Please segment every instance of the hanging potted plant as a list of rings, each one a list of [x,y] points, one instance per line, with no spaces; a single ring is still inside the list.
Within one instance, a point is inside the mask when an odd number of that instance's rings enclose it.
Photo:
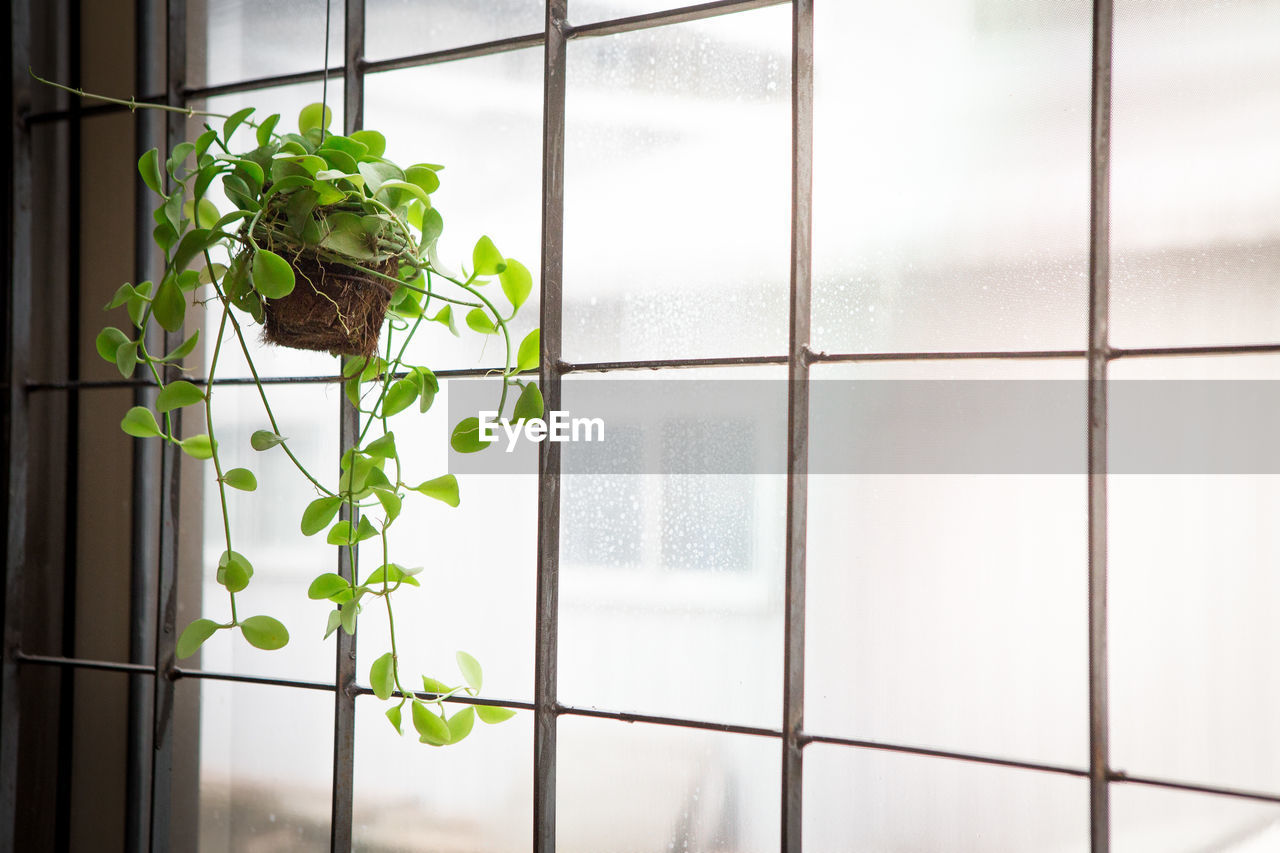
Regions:
[[[440,386],[430,368],[406,361],[407,347],[425,323],[440,324],[458,336],[457,311],[473,333],[502,337],[505,355],[496,408],[514,421],[542,416],[543,401],[536,384],[520,376],[538,365],[539,335],[536,329],[515,345],[510,324],[530,295],[533,277],[519,261],[504,256],[487,236],[480,237],[462,274],[450,273],[436,255],[444,221],[430,198],[439,185],[441,165],[422,163],[402,167],[385,157],[386,138],[371,129],[340,136],[329,132],[331,112],[320,103],[302,108],[296,132],[281,132],[279,114],[258,118],[250,107],[228,116],[93,95],[35,78],[79,96],[221,120],[163,156],[154,148],[139,159],[140,177],[156,197],[153,238],[166,257],[160,281],[122,284],[106,307],[128,316],[97,335],[96,350],[127,378],[141,365],[159,388],[154,408],[134,406],[120,423],[129,436],[172,442],[188,455],[211,462],[217,480],[225,545],[215,576],[229,595],[223,618],[201,617],[186,625],[177,642],[177,656],[188,657],[219,632],[238,633],[252,646],[273,651],[290,641],[284,624],[267,614],[244,615],[237,605],[255,574],[251,559],[234,548],[227,508],[227,489],[254,491],[260,486],[250,469],[222,467],[213,421],[218,361],[224,347],[236,346],[246,359],[263,406],[265,425],[250,437],[254,451],[284,453],[315,490],[314,499],[299,509],[301,535],[325,535],[328,544],[346,548],[354,570],[354,549],[362,541],[379,538],[383,560],[361,580],[326,572],[313,579],[305,595],[330,606],[325,639],[340,630],[354,635],[362,608],[380,599],[386,608],[391,647],[370,665],[369,682],[393,726],[402,733],[405,703],[421,742],[439,746],[456,743],[469,734],[476,717],[493,724],[513,716],[509,709],[477,704],[447,716],[443,700],[462,693],[477,695],[482,685],[482,666],[466,652],[457,652],[461,685],[422,675],[422,692],[414,694],[397,655],[392,599],[402,588],[419,586],[415,570],[391,560],[390,533],[411,493],[458,506],[458,483],[452,474],[419,480],[404,467],[387,419],[414,406],[427,412]],[[262,338],[272,344],[341,355],[344,393],[362,419],[357,446],[335,460],[340,476],[332,487],[301,463],[282,434],[251,354],[249,322],[262,325]],[[216,333],[203,386],[172,376],[198,343],[198,330],[167,353],[151,353],[145,342],[153,322],[173,334],[183,329],[189,302],[214,310]],[[458,453],[483,450],[475,417],[456,424],[448,441]],[[177,436],[174,412],[203,403],[204,432]],[[218,181],[231,209],[219,209],[208,195]]]

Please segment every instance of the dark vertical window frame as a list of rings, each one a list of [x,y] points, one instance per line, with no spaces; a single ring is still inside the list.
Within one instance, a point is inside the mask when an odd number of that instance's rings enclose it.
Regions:
[[[25,384],[29,376],[31,295],[31,136],[16,117],[30,111],[32,82],[24,72],[29,62],[30,0],[12,0],[10,8],[11,39],[7,51],[12,83],[9,97],[12,117],[6,144],[12,165],[5,187],[6,250],[5,255],[9,284],[5,301],[6,343],[4,350],[6,390],[3,429],[6,451],[6,510],[3,648],[0,679],[0,827],[8,827],[0,837],[0,853],[13,853],[16,849],[15,824],[17,819],[20,675],[17,657],[21,640],[22,596],[22,570],[26,560],[25,546],[28,435],[28,403]]]
[[[539,446],[536,600],[533,845],[534,853],[554,853],[556,842],[556,781],[558,716],[560,709],[557,692],[560,530],[560,444],[542,441]],[[568,0],[547,0],[545,30],[541,288],[540,303],[540,383],[547,410],[560,408],[562,371],[564,150],[568,19]]]
[[[338,629],[336,633],[334,732],[330,843],[333,852],[351,850],[353,818],[357,637]],[[361,128],[363,123],[364,83],[363,61],[365,26],[365,0],[346,0],[344,8],[344,62],[343,67],[345,132],[350,133]],[[339,394],[339,444],[342,454],[355,447],[359,433],[359,412],[347,399],[346,394]],[[338,574],[349,581],[356,582],[358,546],[345,546],[338,549]],[[343,504],[340,510],[341,517],[356,525],[358,510]]]
[[[803,736],[806,597],[805,593],[808,490],[809,385],[812,272],[814,41],[813,0],[792,0],[792,193],[789,350],[788,355],[788,425],[784,611],[784,675],[781,804],[781,849],[786,853],[798,853],[802,849],[803,801]]]
[[[1088,509],[1088,592],[1090,841],[1092,853],[1107,853],[1110,849],[1110,797],[1107,623],[1107,370],[1110,353],[1108,330],[1110,273],[1110,136],[1113,0],[1094,0],[1091,89],[1090,210],[1087,425],[1088,435]]]

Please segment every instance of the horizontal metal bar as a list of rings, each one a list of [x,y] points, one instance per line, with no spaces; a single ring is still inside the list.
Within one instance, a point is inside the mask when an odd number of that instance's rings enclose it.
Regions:
[[[607,719],[629,723],[643,723],[746,735],[781,738],[782,734],[779,729],[739,725],[665,716],[603,710],[558,704],[555,711],[560,715],[577,716]]]
[[[904,352],[848,353],[809,352],[810,363],[844,363],[886,361],[902,362],[911,361],[956,360],[1019,360],[1082,359],[1086,356],[1086,350],[1047,350],[1031,351],[1017,350],[1003,351],[999,350],[985,351],[926,351]]]
[[[1243,799],[1280,804],[1280,794],[1244,789],[1230,788],[1148,777],[1128,775],[1122,771],[1114,771],[1109,774],[1109,780],[1113,783],[1125,783],[1152,787]]]
[[[171,672],[174,680],[187,678],[262,685],[333,692],[335,688],[333,683],[319,682],[306,680],[290,679],[202,670],[176,668]]]
[[[91,670],[148,674],[155,675],[155,669],[154,665],[75,658],[62,656],[40,655],[17,652],[14,657],[19,663]]]
[[[155,386],[154,380],[147,378],[141,379],[40,381],[27,383],[26,390],[30,392],[82,389],[88,390]],[[336,384],[346,380],[340,375],[262,377],[260,381],[264,385]],[[433,371],[437,377],[447,379],[484,378],[500,374],[503,368],[497,366],[485,368],[462,368]],[[213,386],[254,386],[255,380],[251,377],[214,378]],[[202,386],[208,383],[206,378],[196,377],[188,381]],[[403,378],[408,375],[407,371],[393,373],[391,378]],[[525,371],[521,373],[533,373],[536,371]]]
[[[785,4],[790,0],[716,0],[711,2],[692,5],[661,11],[569,27],[567,34],[568,38],[590,37],[619,34],[656,27],[689,22],[731,13]]]
[[[457,695],[445,697],[442,701],[459,704],[498,707],[526,710],[534,710],[534,704],[529,702]],[[415,692],[407,696],[397,691],[392,695],[407,698],[415,698],[426,701],[436,701],[441,699],[442,694],[426,692]],[[355,696],[375,695],[372,688],[357,685],[352,691]]]
[[[1107,359],[1161,357],[1268,354],[1280,353],[1280,342],[1271,344],[1250,344],[1185,347],[1181,346],[1166,347],[1120,348],[1111,347],[1107,355]]]
[[[787,359],[786,355],[777,356],[768,355],[764,356],[688,358],[639,360],[627,360],[573,363],[562,361],[559,366],[562,373],[603,372],[643,370],[684,369],[707,367],[724,367],[762,365],[786,365]]]
[[[1087,778],[1089,774],[1088,769],[1067,766],[1025,761],[975,754],[867,740],[823,735],[804,734],[801,738],[803,744],[819,743],[852,747],[871,750],[963,761],[973,763],[1006,767]]]
[[[326,71],[322,68],[312,70],[254,78],[210,86],[191,88],[184,90],[183,95],[184,102],[199,100],[225,95],[323,80]],[[345,69],[342,65],[329,68],[329,76],[340,77]]]
[[[464,59],[493,55],[522,49],[540,47],[544,41],[544,33],[539,33],[517,36],[476,44],[377,61],[365,61],[360,65],[364,71],[370,74],[429,65]]]

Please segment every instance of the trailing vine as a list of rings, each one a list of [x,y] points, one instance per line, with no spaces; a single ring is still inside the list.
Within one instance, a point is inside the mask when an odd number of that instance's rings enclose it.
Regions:
[[[300,532],[345,550],[349,579],[336,571],[317,575],[306,592],[309,599],[331,605],[324,639],[340,630],[353,635],[366,604],[381,600],[389,631],[389,649],[371,664],[368,681],[397,731],[403,733],[405,703],[420,741],[441,747],[467,737],[476,719],[495,724],[514,715],[509,708],[472,704],[449,716],[443,702],[458,694],[479,695],[483,678],[479,661],[463,651],[456,654],[462,684],[453,684],[423,675],[419,692],[400,666],[393,599],[405,587],[417,587],[419,570],[392,561],[391,533],[411,493],[456,507],[460,501],[458,482],[451,473],[420,480],[406,472],[388,419],[414,406],[426,413],[440,388],[432,370],[406,360],[410,343],[426,324],[460,335],[456,312],[465,309],[464,326],[478,335],[502,337],[504,356],[497,406],[500,420],[509,405],[511,421],[542,416],[543,402],[537,384],[520,376],[538,365],[539,334],[536,329],[514,346],[509,326],[532,292],[532,276],[519,261],[504,256],[486,235],[474,243],[470,271],[454,275],[437,258],[443,219],[431,200],[442,166],[424,163],[401,167],[384,157],[386,139],[373,129],[332,135],[328,108],[314,103],[300,111],[297,132],[278,132],[279,113],[255,122],[253,107],[226,115],[96,96],[36,78],[78,95],[140,108],[164,109],[206,119],[197,138],[176,145],[166,158],[152,148],[137,162],[141,179],[157,198],[153,239],[166,258],[161,280],[122,284],[106,307],[126,311],[128,323],[104,328],[95,340],[98,353],[128,379],[141,366],[159,389],[154,409],[136,405],[125,414],[120,427],[132,437],[169,442],[191,457],[212,462],[217,484],[224,546],[215,577],[228,594],[224,618],[199,617],[185,627],[177,642],[177,656],[188,657],[221,631],[235,632],[257,649],[278,650],[290,641],[286,626],[269,614],[244,615],[241,599],[255,574],[251,560],[234,547],[227,489],[255,492],[259,481],[248,468],[223,468],[213,417],[217,372],[224,345],[238,346],[248,365],[268,424],[249,439],[254,451],[283,453],[316,493],[301,513]],[[337,485],[332,487],[298,460],[281,428],[253,359],[247,323],[265,324],[268,341],[281,337],[271,317],[295,291],[334,303],[330,316],[361,352],[341,362],[343,392],[360,417],[357,442],[339,458]],[[153,323],[174,335],[184,328],[189,303],[215,311],[217,333],[203,384],[165,375],[178,372],[199,341],[197,330],[167,353],[152,353],[145,343]],[[378,312],[367,341],[356,336],[365,304],[345,309],[333,299],[327,278],[342,279],[344,271],[359,277],[359,299],[386,305],[386,323]],[[463,453],[483,450],[475,417],[454,426],[449,445]],[[205,432],[178,436],[173,413],[203,403]],[[359,581],[355,563],[356,546],[372,539],[381,563]],[[208,196],[217,179],[232,209],[223,212]],[[506,307],[485,291],[496,280]],[[236,147],[251,132],[252,148]]]

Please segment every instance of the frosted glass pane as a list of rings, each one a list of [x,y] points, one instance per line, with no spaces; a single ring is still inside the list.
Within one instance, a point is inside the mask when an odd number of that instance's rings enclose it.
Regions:
[[[814,345],[830,351],[1081,348],[1086,343],[1091,15],[1088,0],[1032,4],[1011,0],[958,3],[944,0],[876,4],[830,3],[815,16]]]
[[[542,50],[534,49],[368,76],[366,83],[366,126],[384,132],[388,140],[387,157],[404,164],[423,162],[443,164],[440,189],[432,195],[434,205],[442,214],[445,228],[438,247],[441,261],[453,270],[471,266],[472,249],[478,237],[488,234],[505,255],[520,260],[534,276],[534,290],[512,329],[514,347],[538,323],[541,217]],[[427,323],[415,338],[408,355],[411,361],[436,368],[502,364],[502,340],[464,332],[462,339],[452,337],[442,325]],[[406,93],[423,93],[422,108],[406,106]]]
[[[532,699],[533,679],[537,529],[537,471],[526,474],[458,476],[460,505],[455,508],[413,492],[407,492],[400,517],[388,533],[389,560],[411,567],[423,567],[422,588],[403,587],[392,596],[402,678],[420,688],[422,675],[458,684],[455,651],[464,650],[476,657],[484,668],[484,694],[492,698]],[[405,483],[417,484],[448,472],[449,394],[459,383],[485,380],[444,380],[431,410],[423,416],[414,406],[389,422],[397,436]],[[390,648],[384,601],[366,601],[359,628],[359,681],[368,684],[368,666]],[[373,538],[360,547],[361,572],[367,574],[383,562],[380,541]],[[491,379],[489,385],[496,396],[499,382]]]
[[[809,482],[806,677],[806,729],[815,732],[1076,765],[1086,761],[1086,494],[1083,475],[941,475],[812,476]],[[1074,363],[975,363],[948,365],[931,364],[815,367],[814,379],[1079,378],[1084,366]],[[1081,439],[1085,422],[1083,384],[1079,382]]]
[[[811,850],[942,851],[949,853],[1085,853],[1088,849],[1088,784],[1083,778],[917,756],[893,754],[818,744],[806,748],[804,758],[804,847]]]
[[[1280,57],[1274,36],[1280,29],[1280,1],[1258,0],[1250,2],[1204,3],[1187,0],[1153,3],[1124,0],[1115,9],[1112,180],[1112,341],[1124,346],[1273,342],[1280,339],[1280,293],[1274,285],[1280,273],[1280,162],[1273,154],[1280,129]]]
[[[455,0],[366,0],[366,54],[369,59],[376,60],[424,53],[454,47],[491,41],[514,36],[542,33],[544,26],[545,7],[542,0],[487,0],[483,3]]]
[[[267,2],[252,0],[202,0],[193,4],[189,14],[189,37],[188,72],[190,85],[215,85],[249,79],[322,69],[325,64],[325,0],[274,0]],[[343,64],[344,0],[330,0],[329,66]]]
[[[411,729],[403,738],[397,735],[383,714],[383,705],[372,697],[362,697],[357,701],[353,833],[353,850],[374,853],[434,853],[438,851],[469,851],[473,853],[526,853],[531,845],[533,791],[533,714],[521,711],[515,718],[493,727],[479,722],[464,742],[440,750],[418,742]],[[451,714],[462,706],[449,705]]]
[[[329,849],[334,699],[332,693],[204,680],[199,682],[179,681],[178,691],[200,691],[199,850],[203,853],[241,853],[258,849],[286,853],[318,853]]]
[[[236,311],[248,347],[260,376],[302,376],[339,375],[339,361],[326,353],[290,349],[266,344],[262,339],[262,327],[256,324],[248,314]],[[297,130],[297,115],[304,105],[322,100],[321,83],[308,83],[208,98],[203,109],[227,115],[249,106],[256,108],[255,116],[263,118],[278,112],[281,118],[278,126],[281,132]],[[219,377],[249,377],[251,373],[230,324],[215,375]],[[201,335],[206,365],[210,362],[221,316],[221,306],[214,300],[206,304]],[[343,127],[343,87],[340,79],[329,83],[328,103],[333,115],[333,128]],[[231,149],[237,153],[257,146],[252,128],[245,126],[236,132]],[[222,181],[216,180],[209,186],[208,197],[223,213],[231,209],[222,190]],[[220,119],[212,119],[212,127],[221,128]],[[215,252],[213,258],[215,262],[227,262]],[[198,129],[199,125],[191,123],[190,127]]]
[[[753,853],[777,850],[779,831],[780,748],[777,739],[561,716],[558,724],[556,849],[562,853],[624,853],[675,850]]]
[[[203,668],[282,677],[332,681],[334,669],[333,644],[320,642],[328,616],[324,604],[308,600],[305,593],[312,577],[337,569],[337,551],[320,536],[304,537],[298,529],[302,511],[318,493],[279,448],[259,453],[250,448],[249,437],[257,429],[271,429],[255,387],[222,386],[214,396],[214,422],[222,468],[246,467],[255,473],[261,488],[253,493],[226,489],[233,549],[247,557],[256,569],[250,585],[236,596],[239,617],[263,613],[279,618],[291,632],[290,644],[273,652],[253,648],[237,633],[220,631],[203,646],[200,661]],[[289,448],[322,484],[337,487],[339,385],[333,385],[267,386],[267,393],[282,434],[289,438]],[[202,615],[221,622],[230,621],[229,594],[216,580],[218,560],[226,547],[215,471],[210,461],[202,464],[204,530]],[[184,409],[184,434],[205,433],[203,406]],[[183,614],[181,627],[198,614]]]
[[[1113,765],[1132,773],[1227,786],[1280,791],[1280,734],[1273,722],[1280,713],[1280,679],[1275,678],[1272,652],[1280,640],[1274,605],[1280,586],[1274,567],[1280,559],[1280,539],[1273,520],[1280,514],[1280,477],[1257,475],[1170,475],[1110,477],[1109,484],[1110,675]],[[1280,375],[1280,358],[1258,357],[1119,361],[1111,368],[1115,379],[1238,378]]]
[[[1240,799],[1158,789],[1137,785],[1112,785],[1111,792],[1112,848],[1119,853],[1201,853],[1205,851],[1228,851],[1232,853],[1263,853],[1280,848],[1280,806]]]
[[[637,15],[658,12],[690,5],[679,0],[573,0],[569,7],[569,17],[571,24],[576,25]]]
[[[782,594],[785,517],[785,477],[777,474],[676,474],[685,457],[672,455],[671,429],[679,429],[679,451],[699,457],[715,453],[743,453],[747,457],[737,470],[782,471],[785,443],[756,441],[749,433],[725,442],[719,429],[757,426],[755,421],[736,422],[728,411],[682,411],[668,420],[627,423],[611,417],[606,438],[618,473],[565,475],[562,482],[561,525],[559,690],[566,703],[761,725],[779,725],[781,712]],[[644,376],[705,381],[781,377],[781,371],[715,371],[663,371]],[[758,415],[760,421],[780,419],[781,411]],[[597,381],[647,381],[614,377]]]
[[[569,360],[630,359],[783,353],[787,337],[789,230],[789,8],[777,7],[615,36],[574,41],[568,49],[565,160],[564,350]]]

